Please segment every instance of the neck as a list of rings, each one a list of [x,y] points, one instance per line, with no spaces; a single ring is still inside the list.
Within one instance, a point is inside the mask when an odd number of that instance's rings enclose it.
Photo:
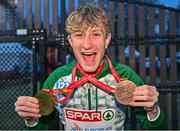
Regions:
[[[102,61],[100,65],[96,71],[94,72],[86,72],[82,69],[78,63],[77,63],[76,67],[80,72],[83,76],[91,75],[95,76],[99,74],[102,70],[104,67],[104,61]]]

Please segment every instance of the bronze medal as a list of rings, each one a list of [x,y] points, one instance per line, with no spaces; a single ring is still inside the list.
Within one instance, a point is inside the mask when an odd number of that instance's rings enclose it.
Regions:
[[[134,82],[133,84],[133,82],[128,80],[124,80],[117,84],[116,88],[115,86],[114,94],[117,101],[125,105],[129,105],[129,103],[133,101],[132,94],[135,89],[136,86]]]
[[[39,101],[39,105],[40,113],[42,116],[46,116],[52,113],[55,107],[55,103],[53,99],[53,98],[49,92],[43,91],[39,91],[35,96]]]

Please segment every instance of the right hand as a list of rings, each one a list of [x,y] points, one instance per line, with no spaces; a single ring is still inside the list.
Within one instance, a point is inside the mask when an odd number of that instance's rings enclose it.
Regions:
[[[32,118],[36,118],[36,119],[40,117],[41,117],[39,109],[39,104],[38,104],[39,102],[37,98],[29,96],[19,96],[17,100],[14,105],[15,105],[15,110],[18,114],[21,117],[27,119]]]

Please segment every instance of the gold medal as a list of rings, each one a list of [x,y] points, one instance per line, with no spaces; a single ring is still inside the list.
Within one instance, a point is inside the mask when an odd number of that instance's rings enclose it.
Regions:
[[[53,99],[53,98],[49,92],[43,91],[39,91],[35,96],[39,101],[39,105],[40,113],[42,116],[46,116],[52,113],[55,107],[55,103]]]
[[[129,103],[133,101],[133,96],[132,94],[135,89],[136,86],[134,82],[133,84],[133,82],[128,80],[124,80],[117,84],[116,88],[115,86],[114,94],[117,101],[125,105],[129,105]]]

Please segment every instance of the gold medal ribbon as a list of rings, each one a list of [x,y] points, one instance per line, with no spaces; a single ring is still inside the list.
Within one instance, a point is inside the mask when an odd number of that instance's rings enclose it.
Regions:
[[[50,93],[53,97],[55,101],[61,103],[59,104],[63,104],[66,103],[69,99],[71,97],[72,93],[75,89],[80,87],[88,82],[90,82],[94,85],[98,87],[107,92],[115,93],[114,92],[114,88],[97,80],[95,77],[103,70],[104,66],[104,61],[99,67],[97,71],[94,73],[85,73],[78,63],[74,66],[72,73],[72,83],[68,86],[66,88],[60,89],[44,89],[44,91],[46,91]],[[120,78],[120,77],[114,68],[108,56],[106,54],[105,57],[108,62],[109,67],[111,72],[115,79],[118,83],[126,79],[127,78]],[[65,97],[60,101],[55,97],[56,94],[60,94],[58,93],[67,93]],[[79,70],[83,77],[76,81],[75,80],[76,71],[77,69]]]

